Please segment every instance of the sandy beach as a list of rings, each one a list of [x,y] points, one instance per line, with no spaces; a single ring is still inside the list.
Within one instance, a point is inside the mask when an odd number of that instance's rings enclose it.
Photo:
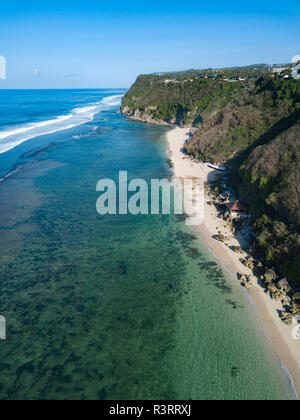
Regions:
[[[292,336],[292,326],[286,326],[279,317],[277,311],[283,309],[281,303],[271,299],[269,295],[265,293],[264,289],[260,286],[257,281],[247,290],[256,306],[257,312],[262,323],[267,337],[270,341],[276,353],[293,378],[293,384],[298,396],[300,396],[300,340],[294,340]],[[207,196],[205,200],[205,222],[196,228],[201,237],[221,264],[230,272],[237,281],[238,274],[252,275],[252,271],[245,266],[240,261],[241,255],[234,252],[230,247],[243,245],[240,238],[238,239],[234,237],[227,223],[217,217],[217,211],[215,207],[207,204],[209,197]],[[199,178],[209,182],[215,178],[216,172],[212,169],[207,168],[204,164],[194,162],[182,152],[183,145],[188,138],[190,129],[182,128],[177,127],[168,132],[167,136],[169,156],[173,163],[174,176],[177,178]],[[217,241],[214,237],[220,233],[227,237],[226,244]]]

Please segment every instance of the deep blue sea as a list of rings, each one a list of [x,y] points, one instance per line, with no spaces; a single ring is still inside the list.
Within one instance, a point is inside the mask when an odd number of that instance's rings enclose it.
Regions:
[[[0,399],[249,399],[293,399],[294,395],[289,380],[280,367],[280,362],[268,343],[249,300],[241,291],[239,285],[224,271],[191,229],[186,227],[183,218],[172,215],[114,215],[100,216],[96,211],[97,183],[102,177],[117,180],[119,171],[128,171],[129,177],[146,179],[171,177],[164,138],[168,128],[128,121],[119,112],[122,90],[100,90],[0,91],[0,315],[5,316],[7,324],[7,340],[0,341]]]

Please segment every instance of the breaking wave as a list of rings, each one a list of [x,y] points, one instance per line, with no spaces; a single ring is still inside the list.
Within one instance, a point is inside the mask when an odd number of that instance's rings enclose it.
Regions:
[[[121,104],[122,95],[116,95],[114,96],[110,96],[103,99],[98,103],[79,108],[75,108],[67,115],[62,115],[55,118],[40,122],[29,123],[15,129],[0,131],[0,154],[4,153],[16,147],[26,141],[30,139],[68,129],[81,125],[93,120],[94,116],[102,111]]]

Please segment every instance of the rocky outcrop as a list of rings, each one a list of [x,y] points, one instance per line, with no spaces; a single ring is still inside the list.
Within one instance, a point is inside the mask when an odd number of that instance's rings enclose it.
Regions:
[[[216,235],[215,238],[216,240],[222,243],[224,243],[226,239],[226,237],[224,235],[220,234],[218,235]]]
[[[122,113],[130,119],[136,121],[153,124],[165,125],[167,126],[172,124],[160,119],[156,119],[149,113],[147,113],[147,110],[150,112],[151,108],[146,109],[144,112],[139,109],[134,110],[127,106],[122,107]]]
[[[240,246],[233,246],[232,249],[235,253],[242,254],[244,254],[244,252]]]
[[[291,286],[286,278],[279,280],[276,272],[272,269],[267,269],[264,273],[260,275],[260,279],[265,290],[271,299],[281,302],[283,309],[280,314],[280,317],[285,324],[289,325],[292,323],[295,316],[300,315],[300,292],[294,293]],[[254,267],[254,272],[258,271],[262,272],[263,270],[262,264],[251,257],[239,260],[248,268]],[[248,288],[254,284],[255,284],[256,277],[253,275],[238,274],[238,277],[243,287]]]
[[[253,257],[249,256],[251,257],[249,257],[245,259],[241,259],[241,262],[248,268],[253,271],[254,270],[256,266],[256,262]]]
[[[300,292],[298,292],[294,294],[293,297],[293,301],[299,301],[300,303]]]
[[[262,279],[265,283],[269,284],[273,282],[277,279],[277,276],[274,270],[269,269],[269,270],[266,271]]]
[[[251,275],[238,274],[238,277],[240,281],[242,286],[247,288],[253,286],[255,284],[255,280],[256,280],[255,276]]]
[[[278,288],[287,293],[291,292],[291,290],[292,290],[290,285],[287,279],[286,278],[281,280],[278,283]]]

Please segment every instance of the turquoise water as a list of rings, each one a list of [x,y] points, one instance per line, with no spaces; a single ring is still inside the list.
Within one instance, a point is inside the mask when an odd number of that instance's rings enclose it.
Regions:
[[[119,170],[127,170],[130,178],[142,177],[147,180],[170,176],[166,153],[165,129],[127,121],[119,114],[117,106],[112,106],[95,115],[94,119],[71,129],[28,140],[0,156],[1,176],[18,167],[17,172],[0,183],[0,313],[7,319],[7,341],[0,341],[0,399],[293,399],[293,393],[287,378],[280,369],[279,362],[265,340],[248,301],[233,280],[223,272],[206,249],[179,217],[171,216],[99,216],[96,211],[96,184],[101,177],[117,179]],[[99,92],[100,99],[107,96],[107,92]]]

